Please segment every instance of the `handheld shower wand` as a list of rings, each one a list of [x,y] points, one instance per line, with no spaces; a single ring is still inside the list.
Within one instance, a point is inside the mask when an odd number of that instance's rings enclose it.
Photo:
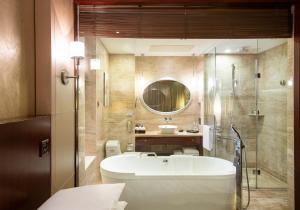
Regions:
[[[232,125],[231,124],[231,128],[233,132],[235,135],[234,139],[235,143],[235,152],[234,165],[236,166],[237,176],[236,184],[237,186],[237,208],[235,209],[240,210],[246,209],[249,207],[250,201],[250,191],[249,180],[247,162],[247,157],[244,143],[243,142],[239,133],[236,128]],[[242,162],[243,158],[242,152],[244,151],[246,175],[247,183],[248,199],[247,203],[245,207],[242,206],[242,177],[243,179],[242,172]]]
[[[232,90],[233,96],[236,96],[236,89],[238,84],[238,80],[236,78],[236,68],[234,64],[232,64]]]

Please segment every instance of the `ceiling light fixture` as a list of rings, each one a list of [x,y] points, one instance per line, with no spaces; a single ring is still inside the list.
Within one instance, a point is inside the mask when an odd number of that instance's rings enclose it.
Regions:
[[[225,53],[231,53],[232,52],[231,49],[227,49],[226,48]]]

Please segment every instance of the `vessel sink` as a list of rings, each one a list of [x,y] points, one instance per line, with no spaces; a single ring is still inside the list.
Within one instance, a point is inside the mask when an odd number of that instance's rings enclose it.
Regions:
[[[174,134],[177,128],[177,126],[173,125],[160,125],[157,127],[159,127],[161,134]]]

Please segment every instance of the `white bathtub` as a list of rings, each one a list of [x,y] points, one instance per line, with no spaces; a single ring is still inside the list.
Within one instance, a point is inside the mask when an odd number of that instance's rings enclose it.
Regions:
[[[101,162],[101,174],[103,183],[127,183],[121,199],[128,202],[128,206],[125,210],[233,210],[235,206],[235,168],[231,162],[217,158],[199,156],[197,157],[193,156],[143,157],[136,155],[121,155],[107,158]]]

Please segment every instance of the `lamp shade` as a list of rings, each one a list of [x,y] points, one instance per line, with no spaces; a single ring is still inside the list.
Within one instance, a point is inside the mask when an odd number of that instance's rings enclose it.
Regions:
[[[102,69],[101,68],[101,63],[100,59],[90,59],[90,70],[94,70],[94,71]]]
[[[70,43],[70,57],[73,58],[84,58],[85,56],[85,47],[83,42],[77,41],[75,41]]]

